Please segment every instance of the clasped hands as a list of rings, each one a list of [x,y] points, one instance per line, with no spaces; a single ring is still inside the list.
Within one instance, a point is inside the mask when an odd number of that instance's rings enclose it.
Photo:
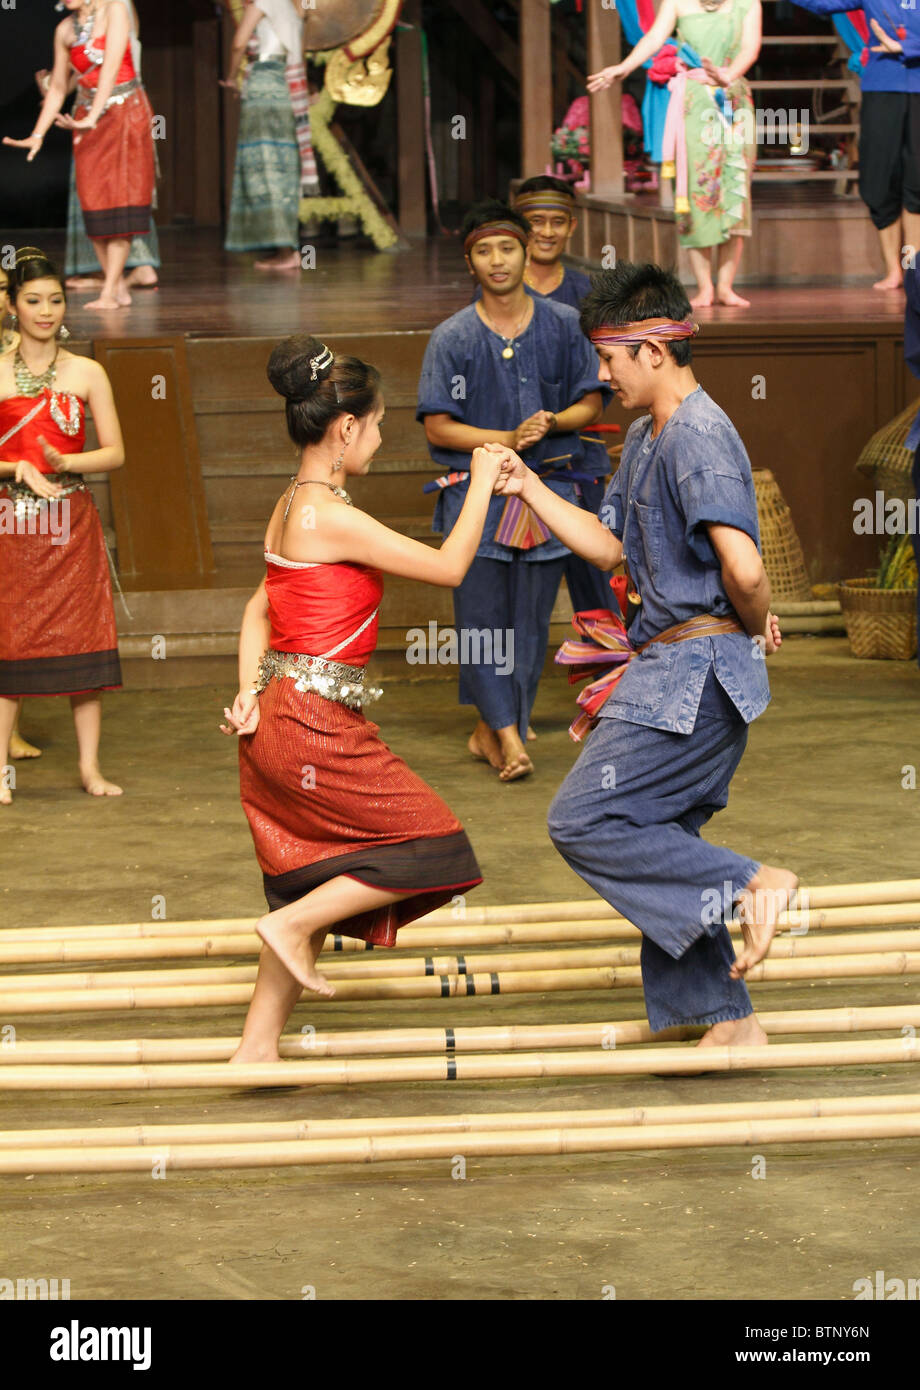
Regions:
[[[490,482],[494,493],[505,496],[518,495],[522,492],[529,470],[518,454],[508,446],[496,442],[481,446],[473,451],[470,467],[471,480],[483,478]]]

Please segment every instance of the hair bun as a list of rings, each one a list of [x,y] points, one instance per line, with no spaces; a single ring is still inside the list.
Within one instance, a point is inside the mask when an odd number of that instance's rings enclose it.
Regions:
[[[18,249],[15,254],[15,263],[16,267],[30,260],[38,260],[47,261],[49,257],[40,249],[35,247],[27,246]]]
[[[288,401],[306,400],[313,395],[321,384],[330,374],[334,365],[334,356],[329,348],[319,340],[308,335],[294,335],[279,343],[271,354],[267,368],[268,379],[274,390]]]

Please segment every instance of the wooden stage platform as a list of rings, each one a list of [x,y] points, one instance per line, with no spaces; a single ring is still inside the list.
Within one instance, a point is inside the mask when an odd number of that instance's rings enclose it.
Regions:
[[[275,340],[291,332],[308,330],[380,366],[387,400],[384,442],[369,476],[353,485],[355,500],[395,526],[431,542],[431,500],[421,485],[436,474],[415,411],[417,381],[428,334],[435,325],[470,301],[470,283],[456,236],[417,242],[405,253],[378,253],[364,244],[316,244],[316,268],[294,276],[256,272],[249,257],[225,256],[217,230],[163,233],[162,288],[137,292],[131,310],[96,312],[81,307],[89,295],[72,294],[67,317],[75,348],[102,358],[113,376],[128,447],[128,468],[92,488],[117,554],[132,617],[118,611],[125,655],[139,657],[131,676],[146,684],[197,679],[198,658],[232,653],[243,601],[262,574],[261,543],[266,517],[295,467],[280,401],[268,384],[264,367]],[[853,467],[866,440],[920,394],[903,361],[903,293],[860,288],[797,287],[748,290],[752,308],[700,310],[702,331],[693,348],[696,376],[736,423],[754,466],[772,469],[792,511],[813,584],[861,575],[877,562],[878,541],[853,533],[853,502],[870,488]],[[380,659],[404,668],[405,631],[418,623],[451,623],[451,594],[393,579],[382,608]],[[16,236],[61,256],[63,236],[34,232]],[[172,640],[171,662],[150,661],[150,638],[158,633]],[[563,591],[553,636],[561,635],[569,613]],[[627,426],[631,417],[614,402],[605,419]],[[161,375],[165,388],[155,396],[149,384]]]

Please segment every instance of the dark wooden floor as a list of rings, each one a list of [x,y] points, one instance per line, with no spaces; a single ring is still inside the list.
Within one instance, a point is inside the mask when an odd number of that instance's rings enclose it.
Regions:
[[[366,243],[316,244],[316,267],[296,275],[258,272],[251,267],[255,256],[231,256],[224,252],[218,228],[163,232],[161,289],[136,292],[132,309],[99,312],[82,309],[90,293],[71,293],[67,322],[75,339],[160,336],[165,335],[272,337],[303,330],[320,333],[428,330],[470,301],[470,282],[457,236],[415,242],[407,252],[379,253]],[[700,321],[742,325],[900,323],[905,308],[902,291],[877,292],[869,288],[797,288],[744,290],[752,305],[749,310],[718,308],[697,311]],[[39,245],[60,262],[63,258],[64,237],[62,232],[18,232],[15,243]]]

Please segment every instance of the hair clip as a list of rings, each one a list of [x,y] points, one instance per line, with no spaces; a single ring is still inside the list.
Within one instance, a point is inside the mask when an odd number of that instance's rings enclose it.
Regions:
[[[321,353],[316,356],[309,359],[311,370],[311,381],[316,381],[319,372],[331,366],[334,360],[334,355],[327,346],[323,345],[323,349]]]

